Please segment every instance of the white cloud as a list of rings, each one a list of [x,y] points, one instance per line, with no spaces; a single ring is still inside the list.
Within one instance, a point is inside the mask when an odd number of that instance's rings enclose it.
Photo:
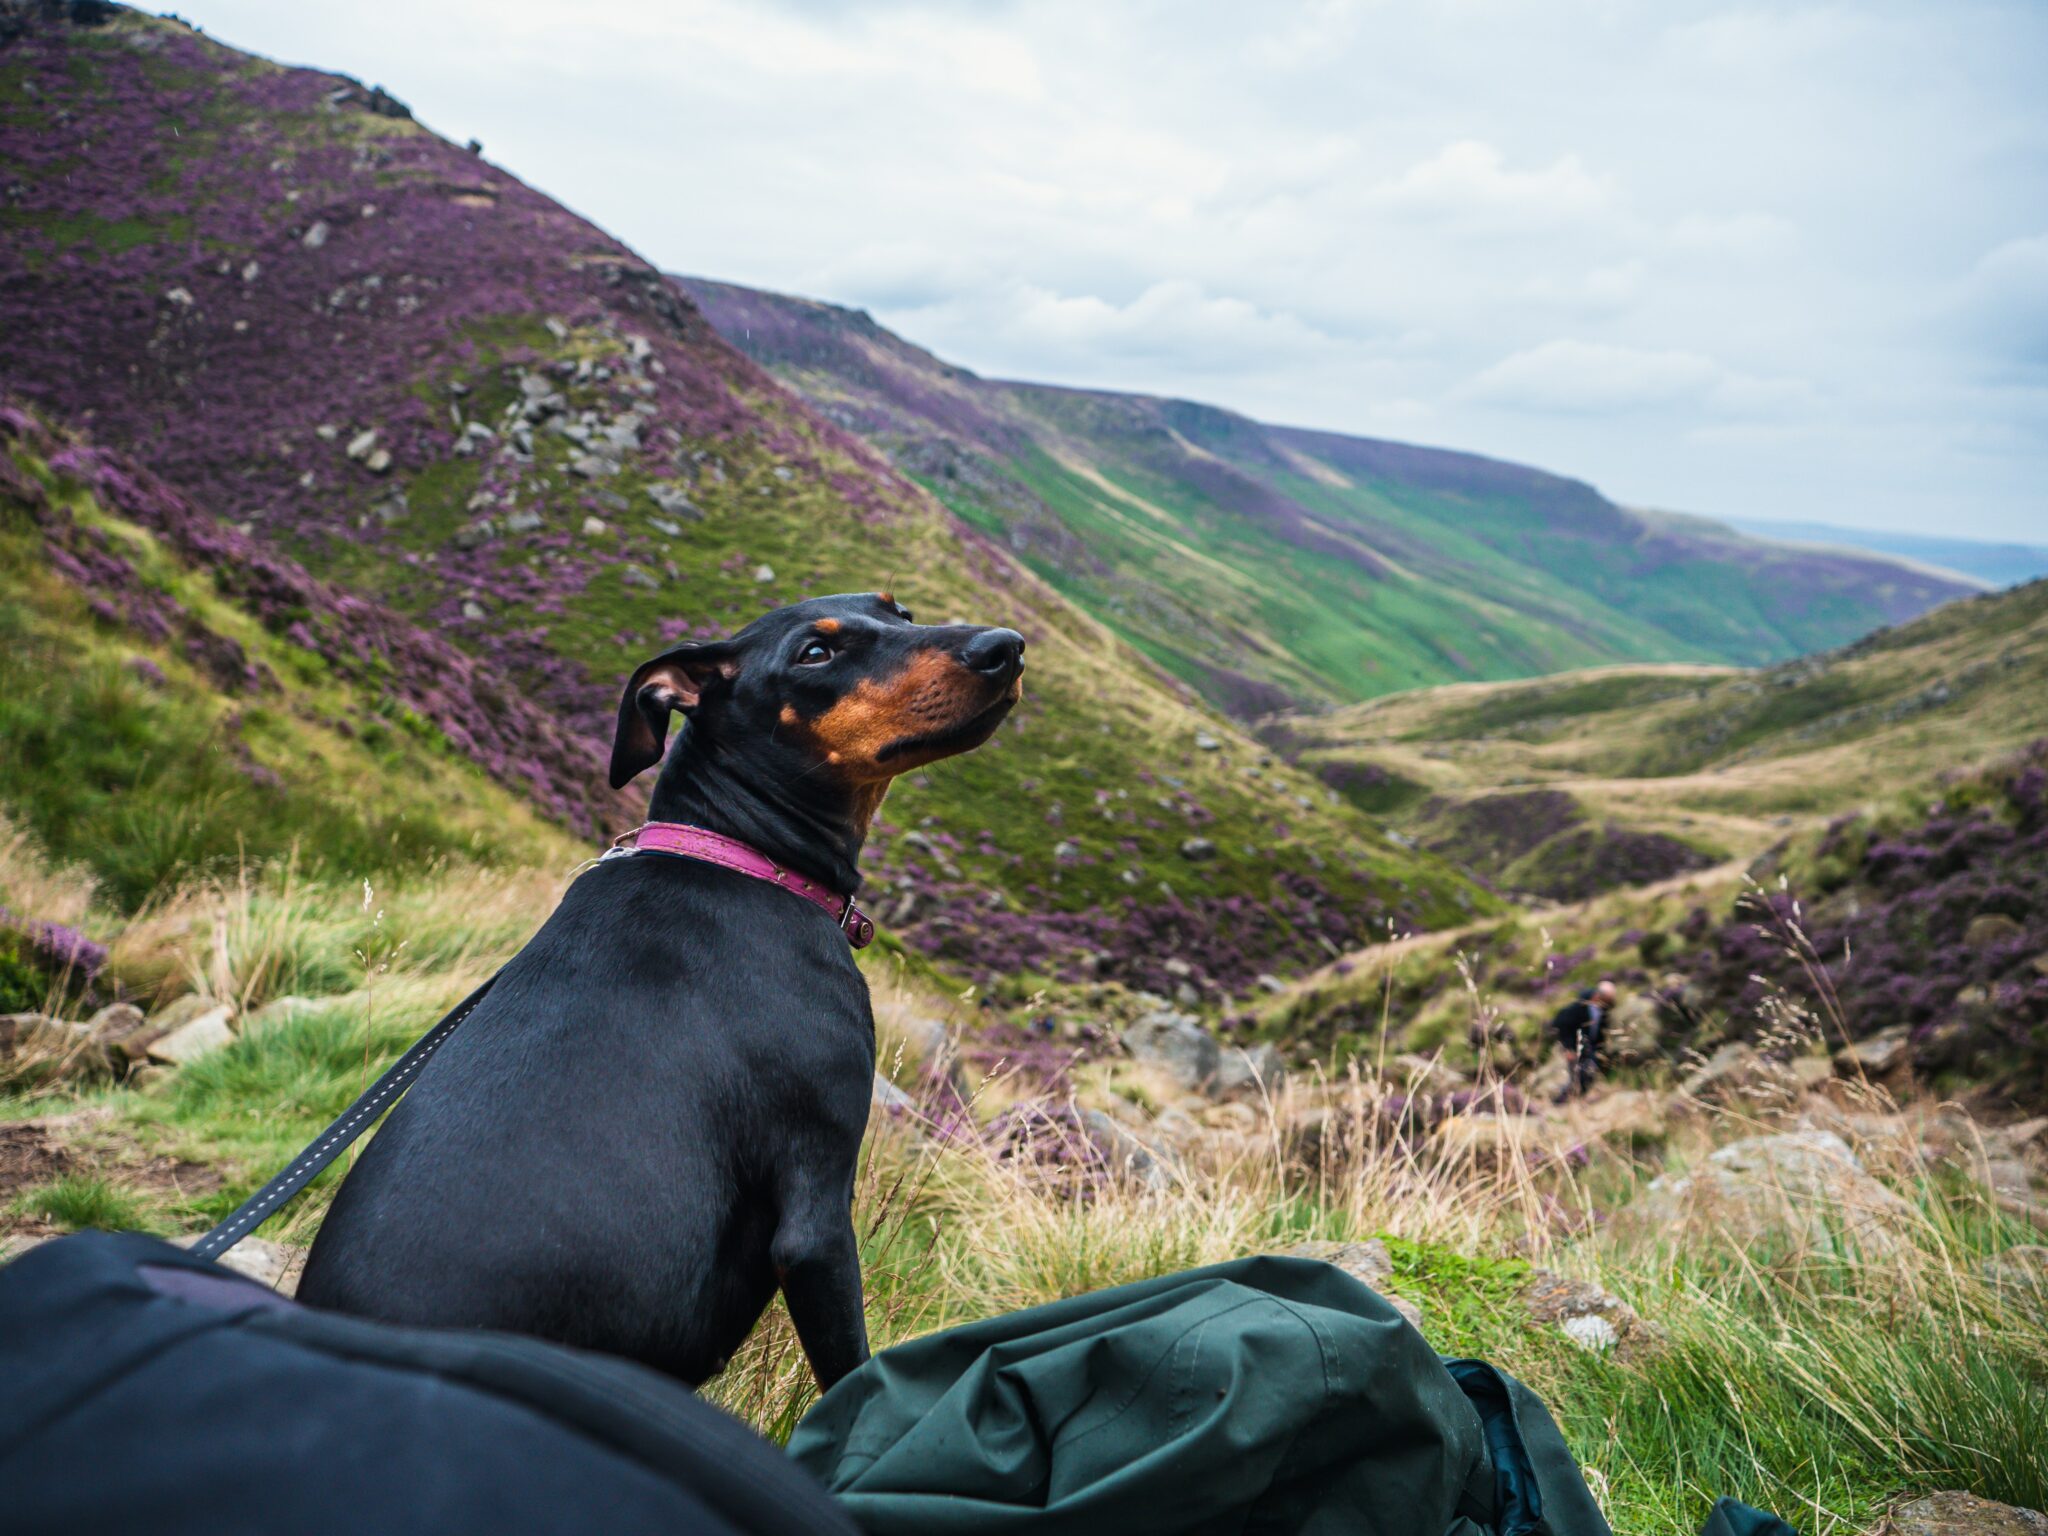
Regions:
[[[1716,414],[1747,415],[1797,407],[1811,395],[1810,387],[1798,380],[1757,378],[1726,367],[1705,354],[1675,349],[1651,350],[1560,337],[1510,355],[1481,371],[1460,391],[1465,398],[1484,404],[1537,412],[1620,414],[1685,407]]]
[[[953,333],[976,330],[1001,336],[1011,344],[1044,358],[1091,357],[1112,368],[1136,362],[1186,361],[1194,372],[1263,368],[1308,362],[1338,344],[1292,314],[1268,310],[1239,297],[1211,294],[1192,282],[1174,280],[1153,284],[1123,304],[1093,295],[1068,295],[1030,284],[963,303],[943,303],[901,317],[906,327],[931,326]]]
[[[1512,170],[1500,149],[1479,140],[1458,140],[1375,188],[1369,201],[1381,208],[1406,213],[1491,224],[1547,224],[1584,215],[1605,207],[1613,194],[1608,179],[1591,173],[1576,154],[1568,154],[1537,170]]]
[[[1796,238],[1796,226],[1785,218],[1754,210],[1720,216],[1694,212],[1686,213],[1671,227],[1670,242],[1675,248],[1712,257],[1757,260],[1784,253]]]
[[[2000,359],[2032,367],[2048,368],[2048,232],[2005,241],[1983,255],[1965,279],[1953,303],[1967,333]]]

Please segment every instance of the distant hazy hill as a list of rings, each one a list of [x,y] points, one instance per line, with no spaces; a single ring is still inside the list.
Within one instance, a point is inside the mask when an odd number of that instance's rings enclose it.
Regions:
[[[11,6],[0,51],[0,385],[163,481],[199,518],[247,533],[212,556],[238,582],[280,551],[332,591],[417,624],[446,646],[450,679],[475,675],[472,725],[410,704],[423,675],[392,676],[312,599],[268,595],[249,618],[311,668],[323,654],[357,670],[358,703],[328,706],[347,730],[365,698],[580,831],[632,818],[596,777],[622,677],[639,658],[682,637],[718,635],[802,594],[890,587],[924,618],[1002,619],[1030,637],[1028,696],[994,744],[899,787],[877,824],[872,893],[887,934],[976,977],[1084,974],[1164,985],[1245,985],[1260,968],[1317,954],[1394,919],[1438,925],[1486,902],[1437,860],[1390,845],[1360,813],[1265,754],[1087,615],[728,345],[669,281],[626,247],[498,167],[428,132],[393,98],[349,79],[239,54],[179,23],[120,8]],[[119,612],[82,631],[96,651],[128,644]],[[531,714],[576,746],[584,767],[573,768]],[[378,767],[348,753],[340,782]]]
[[[1779,523],[1732,518],[1727,521],[1740,530],[1762,538],[1871,551],[1900,557],[1973,577],[1994,588],[2007,587],[2048,574],[2048,546],[1969,540],[1846,527],[1823,523]]]
[[[720,332],[842,426],[861,435],[973,525],[1004,541],[1031,568],[1225,709],[1244,716],[1291,704],[1344,703],[1435,682],[1527,676],[1622,659],[1764,664],[1847,640],[1972,590],[1965,582],[1870,554],[1762,543],[1701,519],[1628,512],[1582,482],[1482,457],[1336,434],[1266,426],[1231,412],[1178,400],[984,380],[881,328],[864,312],[692,278],[678,280]]]

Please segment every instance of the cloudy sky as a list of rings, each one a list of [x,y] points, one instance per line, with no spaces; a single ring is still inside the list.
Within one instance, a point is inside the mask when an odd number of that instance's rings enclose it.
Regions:
[[[537,0],[357,0],[346,6],[181,0],[181,13],[236,46],[381,82],[443,134],[483,139],[488,157],[591,217],[667,268],[856,304],[938,354],[987,374],[1187,395],[1280,421],[1474,449],[1586,477],[1632,505],[2048,543],[2048,6],[2035,1],[1737,5],[1675,0],[981,0],[977,3],[667,0],[601,6]]]

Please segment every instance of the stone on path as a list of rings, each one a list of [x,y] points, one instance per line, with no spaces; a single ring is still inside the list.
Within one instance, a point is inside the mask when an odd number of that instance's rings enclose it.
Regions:
[[[1191,1016],[1165,1008],[1142,1015],[1122,1033],[1122,1043],[1135,1060],[1164,1069],[1179,1086],[1189,1091],[1206,1091],[1215,1079],[1222,1064],[1222,1046]]]
[[[1832,1247],[1841,1235],[1868,1257],[1896,1252],[1903,1232],[1917,1217],[1907,1202],[1867,1173],[1846,1142],[1830,1131],[1801,1131],[1745,1139],[1722,1146],[1692,1171],[1660,1175],[1625,1211],[1633,1221],[1669,1227],[1696,1218],[1712,1222],[1727,1241],[1746,1243],[1773,1236],[1796,1238],[1819,1247]]]
[[[1962,1491],[1941,1491],[1903,1504],[1894,1509],[1879,1528],[1883,1536],[2048,1536],[2048,1516],[2038,1511],[2002,1504]]]
[[[1278,1049],[1269,1042],[1247,1047],[1222,1048],[1220,1063],[1211,1082],[1211,1091],[1219,1097],[1268,1094],[1275,1092],[1286,1078],[1285,1063]]]
[[[1644,1319],[1624,1301],[1593,1282],[1539,1269],[1533,1271],[1521,1296],[1533,1325],[1557,1327],[1573,1344],[1597,1354],[1612,1351],[1618,1360],[1638,1359],[1663,1342],[1664,1330]]]
[[[248,1277],[286,1296],[293,1296],[307,1251],[303,1246],[282,1244],[250,1235],[239,1240],[215,1261],[223,1266]],[[191,1248],[203,1234],[193,1234],[171,1239],[175,1247]]]
[[[146,1050],[149,1060],[163,1065],[182,1066],[211,1054],[231,1044],[234,1038],[230,1025],[235,1013],[233,1004],[222,1003],[182,1024],[153,1041]]]

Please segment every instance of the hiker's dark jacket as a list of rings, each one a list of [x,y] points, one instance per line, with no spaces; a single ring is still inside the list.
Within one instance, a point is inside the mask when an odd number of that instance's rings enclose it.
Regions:
[[[1554,1015],[1550,1027],[1555,1037],[1569,1050],[1576,1051],[1598,1044],[1604,1023],[1603,1012],[1587,999],[1581,998],[1568,1004]]]

